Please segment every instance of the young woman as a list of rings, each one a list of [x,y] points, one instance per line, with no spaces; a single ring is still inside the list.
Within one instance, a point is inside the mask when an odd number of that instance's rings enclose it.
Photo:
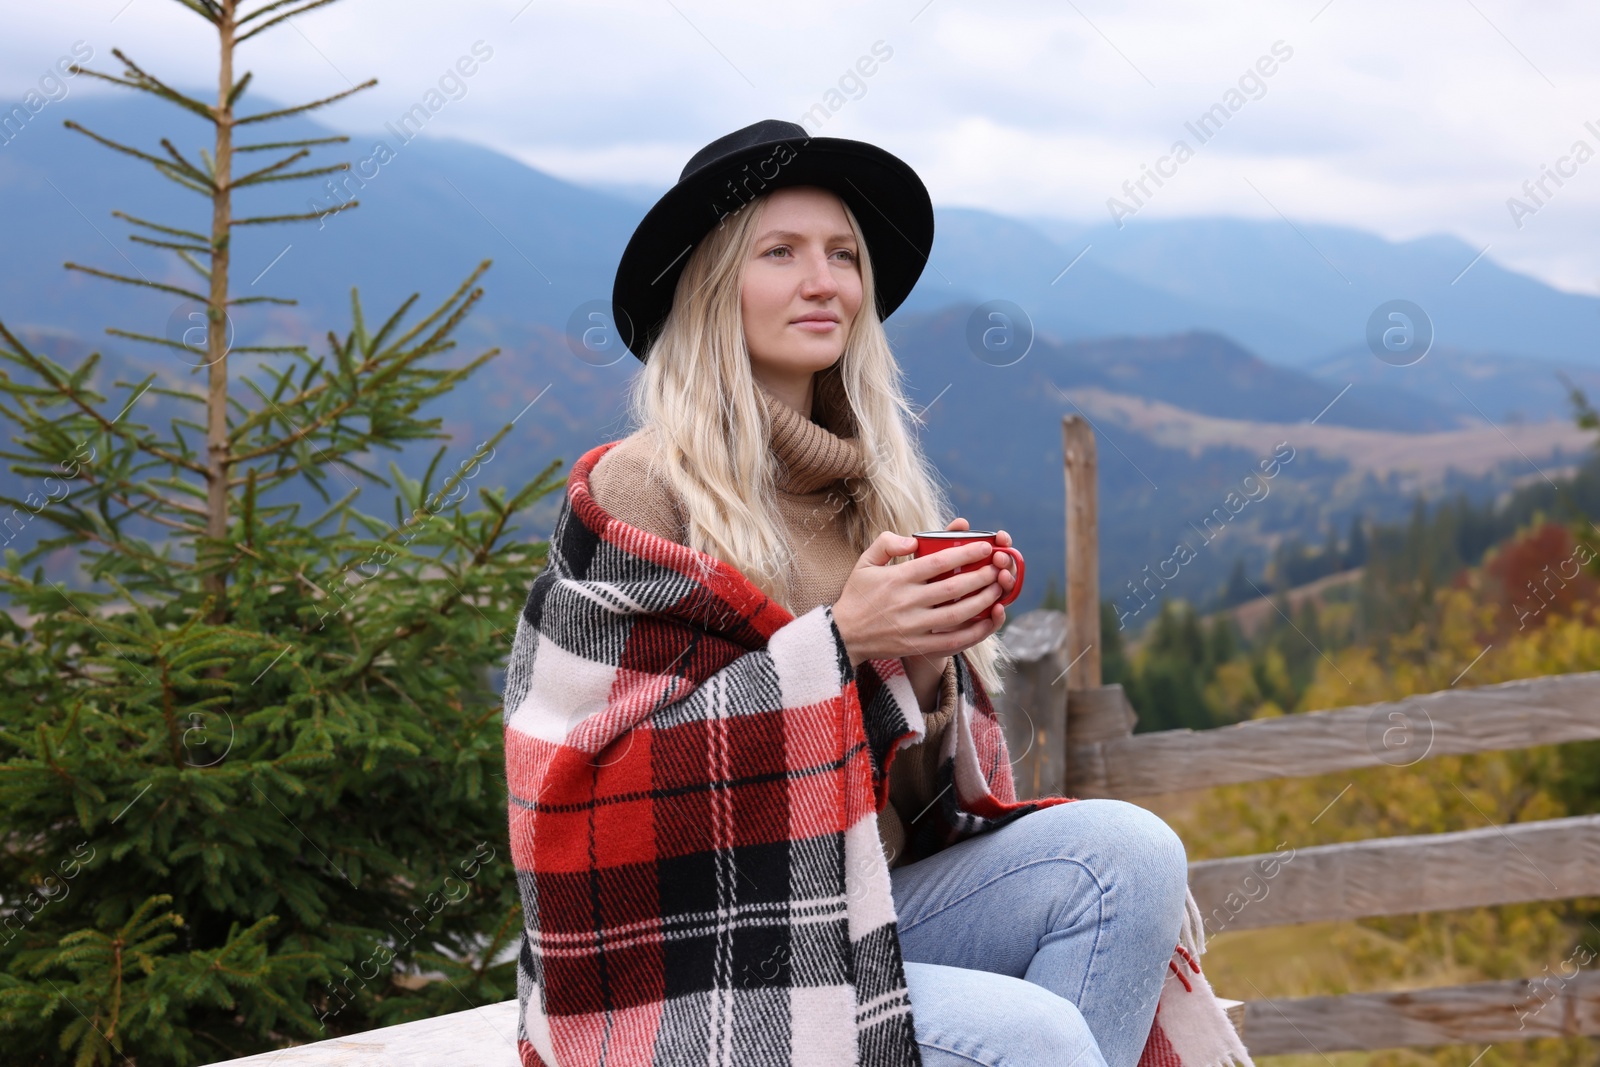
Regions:
[[[969,528],[952,510],[909,428],[914,420],[882,322],[914,285],[932,241],[932,212],[925,189],[910,168],[874,145],[808,136],[795,124],[768,120],[713,142],[690,162],[678,187],[646,216],[623,258],[613,300],[618,323],[645,368],[633,379],[629,405],[637,429],[586,468],[586,495],[631,538],[641,531],[730,565],[799,620],[822,606],[853,668],[899,659],[924,719],[923,737],[894,755],[876,825],[887,865],[917,1048],[925,1065],[1135,1065],[1145,1050],[1175,944],[1189,926],[1184,845],[1161,819],[1125,801],[1083,800],[1040,808],[950,844],[937,819],[939,757],[957,710],[959,685],[994,693],[1002,687],[1001,598],[1015,583],[1010,556],[977,543],[910,560],[915,530]],[[740,1048],[766,1040],[750,1030],[709,1062],[799,1063],[804,1043],[789,1039],[786,1059]],[[527,681],[508,682],[507,707],[531,705]],[[799,965],[787,948],[761,961],[761,970]],[[988,561],[981,569],[934,581],[956,565]],[[525,911],[548,906],[524,882]],[[538,596],[548,630],[551,588]],[[557,940],[541,932],[537,951],[552,952]],[[636,891],[651,900],[659,888],[641,879]],[[554,984],[541,957],[536,974]]]

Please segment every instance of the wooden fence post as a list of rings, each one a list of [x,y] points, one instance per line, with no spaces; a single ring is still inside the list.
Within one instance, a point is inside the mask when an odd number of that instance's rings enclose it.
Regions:
[[[1069,743],[1067,733],[1068,697],[1064,675],[1067,662],[1063,656],[1066,624],[1063,612],[1042,609],[1024,613],[1009,620],[1000,639],[1014,662],[1004,690],[991,696],[1005,734],[1017,796],[1021,799],[1065,794]]]
[[[1068,690],[1094,688],[1101,685],[1100,604],[1098,581],[1097,502],[1097,459],[1093,428],[1083,416],[1075,414],[1062,417],[1066,503],[1066,590]]]
[[[1104,746],[1131,738],[1137,722],[1137,716],[1119,683],[1084,689],[1072,689],[1067,692],[1067,794],[1072,796],[1099,795],[1082,791],[1084,784],[1102,781],[1106,775]]]

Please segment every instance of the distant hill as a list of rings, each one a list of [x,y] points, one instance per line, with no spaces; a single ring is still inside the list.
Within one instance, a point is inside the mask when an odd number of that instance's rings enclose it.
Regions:
[[[1120,337],[1062,344],[1053,356],[1059,367],[1055,379],[1060,385],[1097,385],[1114,392],[1163,401],[1194,412],[1227,418],[1271,422],[1289,422],[1318,418],[1324,424],[1414,432],[1449,429],[1458,422],[1455,413],[1424,397],[1391,389],[1368,389],[1346,394],[1336,383],[1289,368],[1268,364],[1227,337],[1207,330],[1157,337]]]
[[[1430,410],[1449,410],[1473,424],[1482,425],[1485,419],[1501,424],[1557,418],[1570,421],[1572,410],[1563,376],[1581,388],[1591,400],[1600,400],[1600,367],[1474,351],[1441,344],[1414,365],[1398,367],[1373,359],[1366,347],[1350,347],[1315,362],[1306,369],[1321,379],[1336,383],[1353,382],[1370,392],[1390,396],[1403,406],[1424,398]],[[1596,349],[1600,352],[1600,331],[1597,331]]]
[[[1225,339],[1206,332],[1064,344],[1041,337],[1023,360],[1001,368],[976,359],[965,341],[966,308],[952,308],[898,322],[892,337],[924,410],[923,444],[949,484],[958,507],[976,527],[1002,527],[1046,557],[1039,574],[1062,573],[1065,494],[1061,458],[1061,417],[1076,412],[1088,417],[1098,434],[1102,596],[1114,597],[1153,572],[1185,541],[1196,554],[1161,591],[1200,600],[1216,590],[1237,556],[1256,574],[1277,541],[1292,536],[1319,543],[1329,523],[1344,531],[1352,514],[1393,521],[1406,516],[1414,494],[1462,491],[1477,500],[1492,498],[1537,469],[1552,473],[1579,462],[1591,441],[1567,419],[1498,428],[1378,387],[1336,385],[1261,361]],[[1259,501],[1241,508],[1221,532],[1203,524],[1232,494],[1263,493],[1245,482],[1282,441],[1295,451]]]
[[[1400,297],[1420,304],[1432,320],[1440,346],[1600,366],[1600,298],[1561,291],[1497,264],[1489,255],[1451,235],[1431,235],[1397,243],[1358,229],[1310,222],[1211,217],[1170,220],[1132,220],[1119,230],[1112,223],[1088,227],[1043,218],[1028,221],[1072,256],[1091,246],[1072,274],[1093,262],[1204,311],[1205,317],[1187,324],[1225,332],[1270,362],[1304,366],[1363,342],[1367,318],[1380,303]]]

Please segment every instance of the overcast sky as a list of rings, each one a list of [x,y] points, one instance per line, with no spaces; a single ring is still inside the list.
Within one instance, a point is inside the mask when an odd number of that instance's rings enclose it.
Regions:
[[[255,86],[281,100],[308,101],[376,76],[380,84],[324,110],[321,120],[351,134],[374,132],[426,98],[462,57],[489,55],[450,91],[425,132],[480,142],[568,180],[670,185],[691,153],[714,138],[763,117],[797,120],[819,102],[837,107],[813,132],[874,142],[907,159],[930,188],[935,203],[1091,222],[1109,220],[1114,195],[1140,219],[1214,214],[1347,224],[1397,239],[1448,232],[1502,263],[1574,292],[1600,293],[1600,3],[1496,0],[1205,0],[1201,2],[854,0],[803,5],[715,0],[556,3],[545,0],[342,0],[242,44],[240,66],[255,72]],[[215,83],[215,31],[172,0],[57,0],[8,7],[0,40],[0,102],[9,110],[80,40],[95,51],[90,68],[116,73],[115,46],[162,79],[193,87]],[[1202,142],[1188,126],[1216,104],[1228,118]],[[1168,176],[1131,198],[1122,185],[1159,166]],[[69,95],[120,90],[80,77],[68,84]],[[1180,162],[1170,154],[1179,139],[1193,152]]]

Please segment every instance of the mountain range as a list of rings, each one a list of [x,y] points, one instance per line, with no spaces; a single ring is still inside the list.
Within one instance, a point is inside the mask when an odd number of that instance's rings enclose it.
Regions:
[[[1273,493],[1172,584],[1172,592],[1198,596],[1215,585],[1237,554],[1257,565],[1283,536],[1320,540],[1325,524],[1402,514],[1413,493],[1458,489],[1482,496],[1576,461],[1588,442],[1571,424],[1566,383],[1600,394],[1600,299],[1553,289],[1444,234],[1396,242],[1357,229],[1306,222],[1208,218],[1092,225],[939,206],[934,252],[915,291],[886,325],[923,415],[923,442],[973,526],[1003,526],[1043,560],[1019,606],[1025,608],[1061,577],[1061,415],[1077,412],[1095,422],[1100,438],[1102,589],[1108,595],[1171,546],[1280,440],[1306,441]],[[636,363],[623,352],[600,359],[568,340],[587,309],[605,306],[617,257],[653,195],[648,185],[584,188],[481,146],[424,134],[403,141],[391,127],[318,152],[306,165],[370,158],[381,139],[386,161],[335,186],[240,191],[235,210],[241,217],[324,211],[354,196],[361,205],[308,223],[240,226],[233,245],[235,293],[293,297],[299,304],[240,309],[233,326],[253,344],[308,343],[348,327],[354,285],[370,322],[418,291],[425,307],[443,298],[485,257],[495,261],[450,366],[494,345],[502,354],[437,406],[464,450],[539,399],[501,476],[508,484],[626,432],[619,400]],[[0,263],[0,320],[62,354],[104,351],[100,387],[154,369],[169,386],[196,388],[196,372],[163,350],[102,334],[104,326],[169,337],[187,321],[184,300],[60,270],[62,260],[190,288],[198,279],[168,253],[135,245],[113,211],[204,230],[207,202],[56,122],[35,121],[0,151],[0,190],[14,206]],[[145,99],[81,94],[53,116],[152,152],[166,135],[189,154],[208,142],[208,123]],[[1368,317],[1392,298],[1416,302],[1433,325],[1433,348],[1410,367],[1381,362],[1365,345]],[[970,343],[974,318],[990,316],[1000,301],[1028,346],[1020,359],[999,360]],[[340,131],[300,117],[256,140],[330,136]],[[400,463],[413,474],[429,449],[410,448]],[[545,514],[531,516],[527,536],[543,536]],[[254,361],[234,356],[231,371],[249,375]],[[139,401],[148,422],[162,401]],[[256,98],[255,112],[282,106]]]

